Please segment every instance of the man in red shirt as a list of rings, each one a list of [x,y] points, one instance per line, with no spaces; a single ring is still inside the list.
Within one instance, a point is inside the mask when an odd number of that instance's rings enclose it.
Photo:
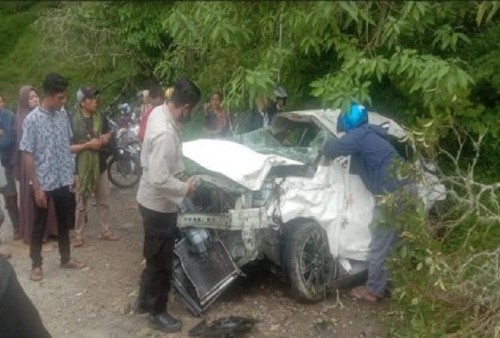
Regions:
[[[149,92],[151,107],[145,111],[141,117],[138,135],[139,140],[142,145],[142,141],[143,142],[147,124],[148,119],[151,112],[154,108],[164,103],[165,101],[165,97],[163,89],[160,85],[153,85],[149,90]]]

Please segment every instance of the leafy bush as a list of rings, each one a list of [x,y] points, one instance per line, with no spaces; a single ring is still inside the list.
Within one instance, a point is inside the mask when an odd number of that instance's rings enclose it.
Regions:
[[[401,223],[404,243],[398,254],[391,262],[391,269],[397,286],[393,292],[393,298],[397,300],[397,325],[391,329],[395,335],[439,336],[446,335],[457,337],[500,337],[500,248],[497,243],[500,233],[500,183],[485,183],[478,181],[475,172],[484,136],[473,137],[460,126],[452,125],[448,127],[457,140],[459,146],[456,152],[451,152],[438,146],[434,153],[436,161],[441,154],[449,164],[447,171],[440,171],[442,182],[446,184],[448,191],[447,208],[427,219],[424,213],[409,213]],[[476,155],[470,163],[468,157],[463,158],[462,150],[468,144],[476,150]],[[430,125],[421,132],[424,138],[432,134]],[[429,147],[423,147],[425,152]],[[400,325],[402,321],[407,325]]]
[[[289,95],[286,110],[328,107],[345,107],[352,100],[361,101],[372,110],[391,115],[411,128],[420,153],[437,161],[449,193],[442,212],[429,222],[420,213],[404,224],[405,245],[393,265],[397,319],[406,323],[393,328],[394,335],[419,336],[437,336],[451,334],[458,336],[498,336],[499,291],[498,274],[498,199],[500,128],[500,47],[497,42],[500,32],[499,1],[402,2],[274,2],[248,1],[243,6],[238,2],[114,2],[43,3],[2,6],[1,38],[10,51],[0,55],[0,90],[15,94],[22,83],[39,83],[46,70],[55,70],[71,77],[72,93],[79,84],[88,83],[108,89],[102,99],[107,102],[120,93],[130,95],[154,78],[166,86],[181,76],[188,76],[200,85],[204,94],[218,88],[224,93],[224,107],[231,112],[245,112],[251,110],[256,96],[272,97],[274,85],[280,84],[288,90]],[[199,113],[184,137],[189,140],[202,134],[202,119]],[[28,24],[32,17],[38,18],[35,26]],[[488,293],[483,287],[490,284]]]

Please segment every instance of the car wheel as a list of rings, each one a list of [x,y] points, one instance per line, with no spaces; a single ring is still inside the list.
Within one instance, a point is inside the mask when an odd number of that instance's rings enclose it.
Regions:
[[[329,279],[329,272],[328,265],[331,255],[330,255],[326,232],[317,224],[307,220],[288,225],[285,233],[283,247],[283,266],[289,280],[292,294],[294,298],[303,301],[317,301],[325,298]]]

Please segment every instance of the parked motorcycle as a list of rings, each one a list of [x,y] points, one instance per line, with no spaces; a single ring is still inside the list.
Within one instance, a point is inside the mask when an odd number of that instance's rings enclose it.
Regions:
[[[134,127],[122,128],[111,118],[111,114],[107,112],[106,117],[107,121],[111,129],[112,135],[109,146],[110,155],[108,158],[107,163],[108,177],[111,183],[120,188],[130,188],[134,186],[139,182],[141,174],[140,157],[140,145],[137,138],[137,133],[132,129]]]
[[[132,108],[128,103],[119,104],[118,108],[120,111],[120,116],[118,124],[118,128],[117,137],[121,146],[124,146],[131,143],[139,143],[138,136],[140,121],[138,117],[135,113]]]

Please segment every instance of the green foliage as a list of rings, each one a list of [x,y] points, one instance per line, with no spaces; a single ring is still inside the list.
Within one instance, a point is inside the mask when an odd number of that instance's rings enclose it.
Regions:
[[[268,49],[270,39],[275,39],[274,35],[275,25],[265,13],[279,6],[271,3],[248,3],[243,7],[238,3],[214,2],[206,2],[196,3],[186,2],[176,4],[169,16],[165,19],[164,24],[172,36],[173,43],[163,61],[158,64],[158,72],[168,78],[176,78],[183,75],[191,77],[205,90],[223,89],[226,95],[225,104],[229,105],[244,106],[249,100],[257,95],[269,95],[272,91],[279,64],[289,51],[277,47]],[[256,13],[261,13],[260,20],[255,20]]]
[[[70,79],[69,98],[71,109],[75,100],[74,94],[79,86],[88,84],[98,87],[104,87],[103,106],[108,102],[123,88],[123,82],[127,84],[127,76],[135,67],[124,58],[119,62],[106,54],[101,55],[103,44],[110,47],[112,52],[119,50],[110,46],[111,36],[109,30],[90,27],[80,24],[84,20],[88,22],[99,22],[98,11],[94,3],[85,3],[81,6],[88,6],[89,12],[82,11],[88,7],[81,7],[77,4],[64,4],[59,7],[57,3],[43,2],[28,6],[20,6],[15,13],[3,20],[2,24],[16,19],[17,24],[14,28],[9,38],[16,41],[12,45],[12,49],[0,56],[0,91],[4,92],[9,99],[11,108],[15,109],[17,92],[22,85],[29,84],[39,87],[43,78],[48,71],[57,71]],[[72,34],[72,39],[64,39],[65,34]],[[117,79],[123,81],[119,84]]]
[[[36,19],[36,12],[30,8],[34,5],[34,2],[28,2],[18,10],[16,3],[5,2],[0,4],[0,14],[2,17],[0,24],[0,43],[5,54],[14,48],[20,35],[22,34],[29,23]]]
[[[459,337],[496,337],[500,333],[498,325],[500,318],[500,286],[498,282],[500,253],[498,249],[498,237],[500,233],[500,186],[497,179],[489,183],[476,175],[486,134],[474,135],[450,116],[436,123],[435,119],[420,122],[422,128],[412,131],[409,138],[417,147],[417,152],[438,163],[445,163],[437,170],[447,188],[447,199],[444,205],[431,211],[431,217],[427,219],[412,210],[403,216],[403,220],[395,223],[402,226],[403,244],[398,254],[391,262],[391,269],[396,287],[392,296],[397,302],[397,321],[391,332],[398,336],[439,336],[448,335]],[[437,143],[444,133],[450,144]]]
[[[431,229],[415,228],[403,233],[404,245],[390,264],[397,287],[393,290],[394,308],[397,315],[391,329],[392,333],[397,336],[420,336],[433,337],[449,335],[459,337],[497,337],[499,333],[498,321],[500,320],[500,306],[498,278],[498,261],[500,257],[496,243],[493,249],[483,246],[462,248],[463,235],[456,242],[451,239],[457,247],[445,249],[442,242],[429,235]],[[499,236],[498,223],[489,232],[490,236]],[[477,229],[476,234],[483,233],[480,237],[484,237],[484,232]]]
[[[152,1],[138,2],[120,1],[107,4],[108,14],[103,20],[116,30],[117,36],[117,41],[121,48],[130,52],[128,56],[138,65],[140,69],[137,74],[143,82],[148,77],[152,77],[166,85],[172,83],[172,79],[162,79],[158,77],[154,71],[156,64],[163,56],[166,49],[168,49],[171,42],[170,35],[163,28],[163,18],[168,15],[172,6],[172,2],[166,1]]]
[[[2,52],[0,56],[0,92],[7,97],[12,110],[15,106],[17,92],[22,84],[28,83],[36,78],[33,74],[36,65],[32,65],[36,60],[36,50],[39,45],[32,29],[30,28],[30,24],[36,20],[39,14],[42,9],[52,7],[54,4],[50,2],[39,3],[31,1],[23,2],[0,2],[0,36],[0,44],[2,47]]]
[[[439,219],[439,229],[435,230],[421,218],[409,220],[404,233],[406,244],[395,261],[397,313],[404,324],[394,328],[393,335],[434,336],[474,333],[482,326],[487,333],[498,334],[487,321],[495,317],[487,317],[480,309],[497,309],[494,298],[485,298],[481,290],[458,281],[462,278],[482,283],[494,274],[485,267],[483,274],[466,262],[470,259],[481,266],[495,255],[488,255],[494,248],[499,228],[494,226],[496,206],[484,185],[498,182],[500,165],[497,154],[500,146],[500,44],[500,1],[394,2],[313,1],[283,2],[248,1],[243,3],[226,1],[202,2],[142,2],[114,1],[110,2],[10,2],[1,4],[0,41],[7,51],[0,55],[0,90],[13,95],[23,83],[39,84],[46,71],[54,70],[71,77],[72,94],[78,85],[86,83],[105,88],[104,102],[119,94],[130,95],[154,78],[167,87],[180,76],[188,76],[198,84],[207,98],[212,90],[222,90],[226,109],[235,112],[249,111],[258,95],[273,98],[273,87],[278,84],[285,87],[289,95],[286,109],[312,109],[320,106],[345,108],[351,100],[357,100],[410,126],[420,154],[436,160],[451,192],[445,216]],[[202,119],[200,113],[183,138],[192,139],[203,135]],[[472,292],[479,294],[488,302],[480,304]],[[456,309],[470,309],[471,318]],[[462,292],[468,286],[470,293]]]

